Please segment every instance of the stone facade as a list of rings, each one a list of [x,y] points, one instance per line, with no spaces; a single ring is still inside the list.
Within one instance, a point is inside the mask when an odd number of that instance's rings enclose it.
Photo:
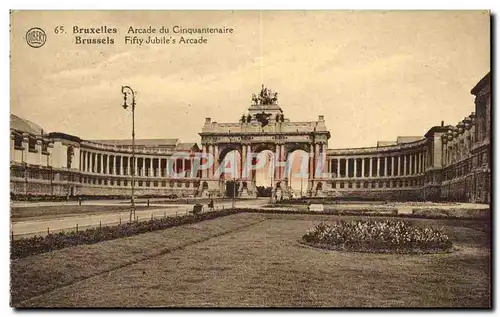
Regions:
[[[90,141],[62,133],[46,133],[34,123],[11,115],[11,193],[15,195],[85,196],[130,196],[131,174],[135,170],[136,196],[164,196],[174,194],[178,196],[219,196],[224,194],[224,171],[220,166],[227,153],[234,150],[238,152],[240,159],[237,178],[240,197],[255,197],[255,155],[265,150],[272,151],[277,167],[272,174],[273,194],[291,197],[291,188],[287,176],[285,163],[291,152],[302,150],[308,154],[307,167],[308,179],[305,194],[312,197],[342,197],[391,200],[447,200],[489,203],[491,199],[491,148],[490,144],[491,120],[490,74],[488,74],[470,91],[475,97],[475,111],[455,126],[446,125],[434,126],[422,137],[399,137],[393,142],[378,142],[376,147],[340,149],[327,149],[329,134],[323,115],[315,122],[292,122],[284,115],[276,94],[263,87],[259,95],[252,96],[252,104],[237,123],[218,123],[207,117],[200,134],[201,148],[193,143],[181,143],[175,139],[149,140],[136,140],[136,160],[132,161],[131,141],[127,140],[104,140]]]

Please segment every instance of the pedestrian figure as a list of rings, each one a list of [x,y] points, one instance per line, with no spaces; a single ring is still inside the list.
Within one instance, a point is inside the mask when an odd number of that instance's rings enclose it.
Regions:
[[[208,205],[208,206],[210,210],[214,210],[214,203],[213,199],[211,199]]]

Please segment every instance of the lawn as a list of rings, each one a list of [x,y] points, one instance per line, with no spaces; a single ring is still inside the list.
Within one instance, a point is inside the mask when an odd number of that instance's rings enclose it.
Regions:
[[[11,220],[12,222],[28,220],[35,220],[66,216],[78,214],[84,214],[89,215],[107,213],[118,213],[130,210],[130,206],[97,205],[83,205],[79,206],[75,205],[62,205],[58,206],[42,206],[20,207],[11,207]],[[160,207],[136,206],[136,210],[157,209]],[[169,206],[164,206],[163,208],[169,208]]]
[[[323,220],[339,219],[339,216],[254,214],[244,213],[151,233],[90,245],[75,247],[26,258],[12,263],[12,300],[15,307],[148,307],[158,306],[259,307],[479,307],[490,307],[490,259],[489,226],[483,222],[468,220],[437,220],[415,219],[419,224],[442,226],[452,239],[457,250],[447,254],[415,255],[376,254],[329,251],[301,245],[298,240],[306,230]]]

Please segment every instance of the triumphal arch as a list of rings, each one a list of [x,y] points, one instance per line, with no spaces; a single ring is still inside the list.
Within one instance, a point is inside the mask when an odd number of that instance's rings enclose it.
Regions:
[[[289,182],[291,167],[290,154],[297,150],[303,150],[306,155],[299,172],[307,181],[304,190],[311,191],[321,184],[321,179],[325,178],[325,160],[328,141],[330,134],[325,125],[324,116],[320,115],[318,121],[300,122],[292,122],[285,114],[278,101],[278,94],[262,86],[260,93],[252,95],[251,104],[246,113],[242,115],[237,123],[219,123],[207,117],[201,133],[202,155],[213,159],[213,163],[202,169],[202,178],[200,184],[200,192],[203,196],[212,195],[223,195],[228,174],[228,167],[224,159],[229,152],[234,151],[238,153],[238,163],[231,167],[232,173],[231,178],[233,182],[237,183],[238,192],[235,196],[246,197],[253,197],[257,195],[255,179],[257,171],[264,167],[257,158],[261,152],[272,153],[271,180],[274,195],[285,197],[291,195],[291,187]]]

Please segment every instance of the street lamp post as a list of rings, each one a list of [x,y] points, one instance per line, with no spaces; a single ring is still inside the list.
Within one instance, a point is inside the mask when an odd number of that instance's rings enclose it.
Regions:
[[[135,97],[135,92],[131,87],[127,86],[122,86],[121,91],[124,97],[123,109],[124,107],[125,111],[129,106],[127,103],[127,96],[131,94],[132,102],[131,100],[132,122],[132,153],[131,176],[131,207],[129,221],[131,222],[135,220],[136,209],[135,204],[135,196],[134,192],[135,180],[135,104],[136,106]]]

